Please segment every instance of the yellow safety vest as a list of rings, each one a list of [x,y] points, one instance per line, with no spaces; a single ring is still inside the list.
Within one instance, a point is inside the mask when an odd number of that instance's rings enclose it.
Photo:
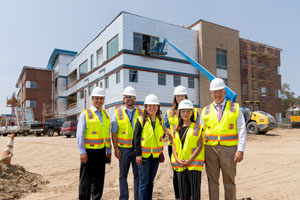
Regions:
[[[170,129],[171,133],[175,134],[176,127],[178,124],[178,115],[173,115],[172,110],[173,109],[168,109],[167,111],[167,115],[170,127]],[[196,121],[198,116],[198,120],[200,120],[199,113],[197,108],[194,108],[193,113],[194,111],[194,120]],[[168,145],[171,146],[172,146],[172,141],[173,141],[172,137],[168,135]]]
[[[138,119],[140,123],[143,128],[141,136],[141,146],[142,156],[143,158],[147,158],[151,156],[152,154],[153,158],[158,158],[160,154],[163,150],[164,145],[163,140],[164,133],[163,126],[162,127],[163,122],[160,121],[158,117],[156,117],[156,122],[154,132],[153,129],[152,124],[150,118],[148,117],[143,127],[143,118],[141,115]]]
[[[213,103],[203,109],[202,114],[202,118],[204,122],[206,127],[205,132],[205,144],[214,146],[219,144],[222,145],[229,146],[233,146],[238,144],[237,121],[237,120],[239,113],[239,104],[228,101],[227,100],[226,104],[220,123],[217,118],[217,113],[215,110],[214,104]]]
[[[109,132],[110,124],[110,119],[107,113],[102,108],[101,110],[103,122],[103,125],[100,120],[94,111],[90,108],[85,110],[84,110],[86,118],[86,130],[84,136],[84,140],[85,148],[88,149],[101,149],[105,147],[108,148],[110,147],[110,136]]]
[[[117,141],[119,147],[128,148],[132,148],[133,144],[133,138],[134,128],[137,120],[139,116],[140,116],[143,114],[143,110],[138,108],[136,108],[134,120],[134,127],[132,127],[128,117],[126,113],[124,108],[118,108],[120,109],[116,109],[115,112],[116,117],[118,126]]]
[[[177,155],[179,160],[187,160],[191,157],[198,146],[198,142],[204,129],[202,125],[198,123],[191,123],[189,129],[186,134],[185,141],[183,146],[182,148],[182,143],[179,134],[179,132],[176,132],[173,136],[174,138]],[[171,161],[173,169],[178,172],[181,172],[188,168],[188,170],[193,170],[202,171],[202,170],[204,163],[205,158],[204,147],[204,143],[200,152],[191,163],[189,166],[185,167],[180,166],[176,161],[174,154],[172,154]],[[204,140],[204,132],[202,135],[202,139]]]

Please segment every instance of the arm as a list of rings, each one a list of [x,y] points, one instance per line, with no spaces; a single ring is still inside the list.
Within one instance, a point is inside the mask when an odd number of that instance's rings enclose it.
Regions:
[[[245,148],[246,142],[246,125],[243,114],[241,109],[240,108],[237,122],[237,130],[239,137],[238,144],[238,148],[236,154],[235,152],[234,161],[236,163],[241,162],[243,160],[243,156]]]
[[[198,156],[202,149],[203,145],[203,133],[201,130],[201,134],[199,140],[198,138],[197,146],[196,150],[195,150],[190,158],[184,162],[185,167],[186,166],[190,165],[191,162]]]
[[[163,128],[165,133],[168,133],[166,134],[170,137],[172,137],[172,134],[170,130],[170,126],[167,114],[166,112],[164,119],[164,124]]]
[[[118,146],[117,140],[118,126],[117,121],[115,113],[114,115],[111,122],[111,132],[112,142],[113,144],[115,157],[119,159],[120,161],[121,157],[121,153],[120,150]]]
[[[80,158],[81,162],[86,163],[88,160],[88,158],[84,144],[84,136],[86,128],[86,123],[85,112],[82,112],[79,117],[79,118],[77,126],[76,137],[79,150],[80,154]]]
[[[141,165],[142,164],[142,160],[141,143],[141,136],[143,128],[142,127],[139,120],[138,119],[135,126],[134,135],[134,148],[136,157],[136,161],[138,165]]]

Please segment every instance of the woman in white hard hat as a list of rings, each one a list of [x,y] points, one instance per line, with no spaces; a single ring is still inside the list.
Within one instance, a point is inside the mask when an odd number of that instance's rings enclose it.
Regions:
[[[204,154],[203,133],[202,135],[203,126],[198,122],[194,121],[193,105],[191,101],[187,100],[184,100],[180,102],[178,109],[179,111],[178,125],[177,125],[175,134],[173,134],[173,139],[172,150],[173,152],[171,160],[173,168],[177,173],[178,182],[180,198],[182,200],[200,200],[201,174],[202,169],[204,164]]]
[[[161,117],[161,113],[158,98],[155,94],[149,94],[145,99],[144,105],[145,105],[144,115],[139,117],[135,127],[134,134],[134,145],[136,157],[136,162],[139,167],[139,175],[140,179],[139,188],[139,200],[151,200],[153,191],[153,183],[158,169],[159,163],[164,161],[163,148],[164,144],[163,143],[164,132],[163,125],[163,120]]]
[[[178,122],[178,106],[181,101],[185,99],[188,99],[187,94],[186,88],[184,86],[180,85],[174,89],[174,93],[173,105],[171,109],[168,109],[164,119],[164,126],[170,131],[167,131],[169,139],[168,142],[168,151],[169,157],[171,160],[172,150],[172,134],[170,134],[170,132],[174,134],[176,126],[177,126]],[[179,195],[178,182],[176,172],[174,169],[173,176],[173,187],[176,199],[179,199]],[[197,108],[194,108],[194,113],[197,113],[193,116],[195,117],[194,121],[196,121],[200,119],[199,115],[198,110]]]

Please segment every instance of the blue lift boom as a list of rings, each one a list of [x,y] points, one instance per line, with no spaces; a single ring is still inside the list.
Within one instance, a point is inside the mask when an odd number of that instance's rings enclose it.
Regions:
[[[173,43],[167,39],[165,37],[163,41],[164,42],[158,42],[157,40],[154,46],[149,52],[150,54],[154,55],[158,55],[158,56],[162,55],[166,55],[168,53],[163,51],[166,44],[167,43],[173,48],[189,62],[203,74],[211,81],[216,78],[216,77],[205,68],[197,62],[192,58],[185,53]],[[236,100],[237,94],[231,90],[227,85],[225,89],[226,91],[226,97],[225,95],[226,100],[231,100],[229,101],[235,102]]]

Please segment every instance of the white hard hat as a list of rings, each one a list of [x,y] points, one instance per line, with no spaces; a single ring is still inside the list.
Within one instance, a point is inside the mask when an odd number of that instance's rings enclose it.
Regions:
[[[186,99],[183,100],[179,103],[178,110],[187,109],[193,109],[193,105],[191,101]]]
[[[176,95],[187,95],[187,92],[185,87],[181,85],[177,86],[174,90],[174,95],[173,93],[174,97]]]
[[[105,97],[105,92],[103,88],[99,87],[95,87],[92,91],[91,96]]]
[[[157,96],[153,94],[148,94],[150,95],[146,96],[145,100],[144,105],[149,104],[155,105],[159,105],[158,97]]]
[[[218,78],[213,79],[210,83],[210,91],[221,90],[219,89],[224,89],[226,86],[223,80],[224,79]]]
[[[131,86],[129,86],[125,88],[123,92],[123,95],[134,96],[136,97],[136,93],[135,89]]]

